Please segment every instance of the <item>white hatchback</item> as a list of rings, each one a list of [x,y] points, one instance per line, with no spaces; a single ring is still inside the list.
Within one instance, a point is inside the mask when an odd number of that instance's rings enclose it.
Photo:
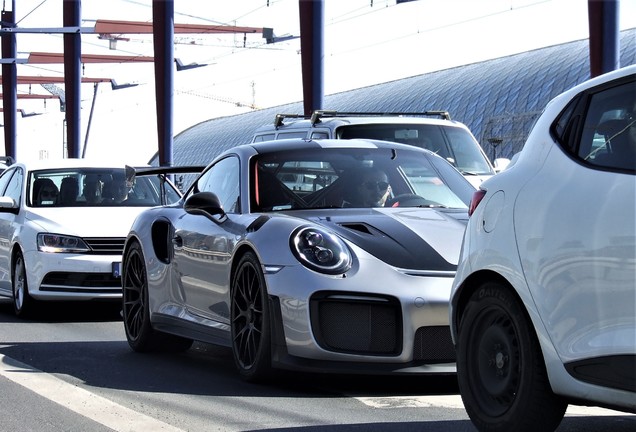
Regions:
[[[629,412],[636,411],[636,66],[630,66],[587,81],[552,100],[530,133],[524,148],[505,171],[483,183],[474,197],[451,299],[450,322],[457,353],[458,380],[465,407],[474,424],[482,431],[552,431],[559,425],[568,404],[602,406]]]
[[[40,161],[32,164],[18,163],[12,165],[0,175],[0,296],[12,298],[17,316],[32,315],[39,300],[116,300],[122,297],[120,273],[121,256],[125,239],[136,216],[145,208],[178,201],[181,193],[169,182],[163,181],[158,175],[135,177],[133,168],[78,159],[66,159],[59,161]]]

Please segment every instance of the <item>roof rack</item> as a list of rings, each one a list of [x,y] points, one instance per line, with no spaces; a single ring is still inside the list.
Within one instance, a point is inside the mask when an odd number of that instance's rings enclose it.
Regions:
[[[277,114],[274,123],[276,129],[284,124],[284,120],[288,118],[295,118],[310,119],[312,126],[320,122],[321,118],[326,117],[364,117],[375,116],[379,117],[386,116],[433,116],[438,117],[444,120],[451,120],[449,112],[445,111],[437,110],[421,112],[342,112],[331,110],[316,110],[309,116],[298,114]]]

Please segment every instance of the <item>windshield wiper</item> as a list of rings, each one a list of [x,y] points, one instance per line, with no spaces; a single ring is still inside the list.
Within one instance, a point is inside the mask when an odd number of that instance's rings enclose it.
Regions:
[[[464,175],[467,175],[478,176],[481,174],[474,172],[461,170],[460,173]]]

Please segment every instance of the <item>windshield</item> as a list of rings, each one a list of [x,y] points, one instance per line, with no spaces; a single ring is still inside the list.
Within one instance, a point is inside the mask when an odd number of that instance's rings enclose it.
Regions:
[[[40,170],[31,172],[28,181],[28,194],[31,207],[69,207],[92,206],[106,207],[117,206],[134,206],[147,207],[173,203],[179,200],[180,195],[170,182],[164,182],[165,203],[162,203],[162,180],[156,175],[150,176],[126,177],[126,172],[123,168],[79,168]]]
[[[345,139],[361,138],[376,139],[401,143],[427,149],[437,154],[448,161],[464,174],[485,175],[492,175],[494,172],[477,142],[468,131],[460,127],[442,126],[434,124],[412,124],[401,123],[397,124],[364,124],[340,126],[337,133],[338,138]]]
[[[459,208],[466,209],[474,188],[451,166],[435,156],[418,151],[369,148],[326,148],[268,153],[259,157],[253,162],[251,187],[253,192],[251,201],[252,211],[274,211],[295,209],[349,207],[394,207],[398,206]],[[447,170],[439,170],[430,162],[433,157],[446,166]]]

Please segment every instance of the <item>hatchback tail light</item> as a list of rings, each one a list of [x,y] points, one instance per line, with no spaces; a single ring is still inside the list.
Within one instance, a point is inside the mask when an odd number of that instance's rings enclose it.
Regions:
[[[470,217],[474,212],[482,200],[486,193],[486,191],[482,189],[478,189],[480,190],[475,191],[472,197],[469,208],[469,209],[468,213]]]

